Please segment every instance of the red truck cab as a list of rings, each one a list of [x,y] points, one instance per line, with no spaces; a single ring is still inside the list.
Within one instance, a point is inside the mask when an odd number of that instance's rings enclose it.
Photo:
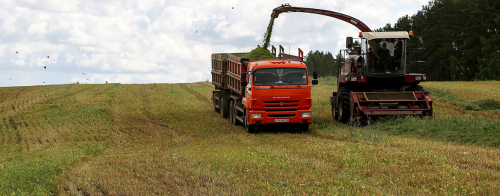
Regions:
[[[302,61],[286,60],[272,60],[268,61],[264,61],[248,62],[246,75],[245,79],[247,82],[245,89],[245,94],[242,101],[245,107],[246,119],[245,125],[251,133],[256,125],[265,125],[281,123],[298,125],[300,129],[307,130],[310,123],[312,123],[311,98],[311,85],[309,81],[309,74],[306,66]],[[314,83],[318,83],[315,79]]]

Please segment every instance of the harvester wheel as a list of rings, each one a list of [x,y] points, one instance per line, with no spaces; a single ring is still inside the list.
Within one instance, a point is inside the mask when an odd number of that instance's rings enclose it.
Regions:
[[[341,88],[339,92],[340,92],[338,104],[338,116],[339,122],[345,123],[349,122],[350,118],[350,92],[348,89],[342,88]]]
[[[333,120],[338,120],[338,115],[337,113],[338,109],[336,108],[337,104],[336,101],[337,103],[337,99],[338,98],[334,97],[334,100],[331,105],[332,116]]]
[[[414,91],[425,91],[423,87],[421,85],[417,85],[414,87]]]
[[[229,114],[229,100],[225,98],[221,98],[220,112],[222,117],[224,118],[228,118]]]

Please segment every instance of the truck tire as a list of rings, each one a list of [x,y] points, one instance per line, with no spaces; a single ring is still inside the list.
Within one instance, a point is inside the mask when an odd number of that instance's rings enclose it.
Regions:
[[[247,115],[246,108],[243,108],[244,112],[245,111],[243,116],[244,120],[243,124],[245,125],[243,125],[246,129],[247,133],[255,133],[255,125],[248,125],[247,122]]]
[[[220,104],[221,102],[220,108],[220,112],[222,117],[224,118],[228,118],[229,114],[229,100],[225,98],[221,98]]]
[[[339,122],[345,123],[349,122],[350,118],[350,92],[348,89],[342,88],[341,88],[339,92],[340,92],[338,102],[338,110],[339,108],[338,115],[337,119],[338,117]]]

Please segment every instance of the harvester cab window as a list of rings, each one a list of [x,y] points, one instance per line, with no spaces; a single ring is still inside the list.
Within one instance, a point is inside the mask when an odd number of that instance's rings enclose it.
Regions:
[[[381,73],[385,74],[394,73],[403,73],[404,59],[404,48],[402,39],[382,39],[380,40],[375,40],[375,42],[370,42],[369,47],[375,48],[374,52],[375,56],[374,61],[374,69],[370,71],[374,73]]]
[[[306,69],[298,68],[267,68],[263,69],[259,69],[254,72],[253,77],[253,81],[255,86],[276,85],[304,85],[308,84],[307,73]]]

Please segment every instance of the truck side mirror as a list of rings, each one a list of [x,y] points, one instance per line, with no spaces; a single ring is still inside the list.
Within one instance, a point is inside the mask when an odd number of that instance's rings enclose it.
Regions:
[[[318,74],[317,71],[313,71],[313,79],[317,79],[318,78]]]
[[[346,48],[351,48],[353,43],[353,38],[351,37],[347,37],[346,40]]]
[[[242,72],[241,75],[240,79],[241,77],[241,86],[247,86],[248,83],[247,82],[246,76],[248,72]]]

